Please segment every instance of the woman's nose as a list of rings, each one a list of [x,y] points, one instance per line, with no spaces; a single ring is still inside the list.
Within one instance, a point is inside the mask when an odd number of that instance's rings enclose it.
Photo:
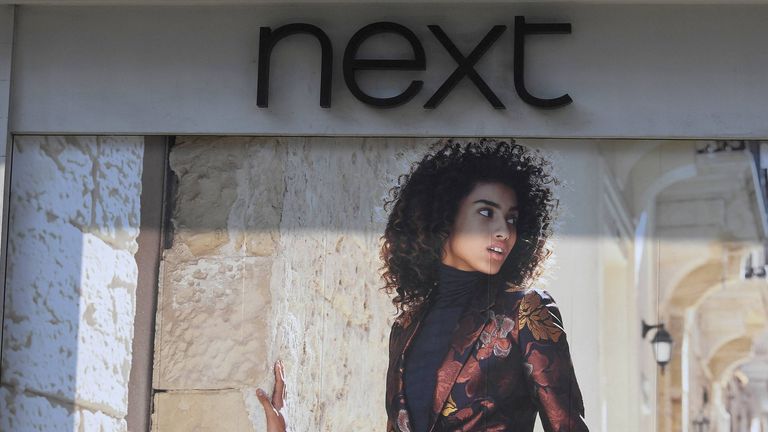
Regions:
[[[504,240],[508,239],[510,235],[509,229],[506,225],[506,222],[505,222],[495,230],[495,237],[499,239]]]

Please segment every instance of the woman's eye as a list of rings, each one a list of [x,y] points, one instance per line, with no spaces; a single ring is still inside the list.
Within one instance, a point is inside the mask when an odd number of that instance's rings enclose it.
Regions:
[[[507,222],[513,225],[516,225],[518,220],[517,216],[514,216],[507,219]]]
[[[486,217],[491,217],[493,213],[491,209],[482,209],[478,212],[482,215]]]

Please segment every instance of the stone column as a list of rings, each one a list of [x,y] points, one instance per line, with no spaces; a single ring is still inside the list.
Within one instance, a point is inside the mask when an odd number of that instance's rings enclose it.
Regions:
[[[134,318],[137,266],[134,257],[139,226],[143,139],[139,137],[45,137],[23,136],[14,141],[14,167],[11,181],[8,265],[3,339],[2,380],[0,387],[0,431],[53,431],[96,430],[125,431]]]

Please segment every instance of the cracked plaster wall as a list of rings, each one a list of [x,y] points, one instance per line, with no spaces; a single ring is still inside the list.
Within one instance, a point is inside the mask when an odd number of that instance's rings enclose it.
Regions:
[[[2,382],[0,389],[0,431],[125,431],[137,277],[136,254],[139,229],[143,139],[139,137],[58,137],[20,136],[15,139],[11,185],[7,280],[3,337]]]

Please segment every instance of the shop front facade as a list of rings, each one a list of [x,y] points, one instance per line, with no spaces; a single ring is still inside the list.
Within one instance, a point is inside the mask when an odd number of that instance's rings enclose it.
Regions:
[[[381,291],[379,249],[388,211],[383,204],[396,180],[434,143],[448,138],[463,142],[485,138],[512,141],[536,150],[553,163],[559,205],[550,258],[540,284],[558,301],[584,401],[586,422],[592,431],[768,431],[768,288],[765,271],[768,86],[765,81],[768,4],[702,4],[462,2],[373,3],[367,2],[210,3],[161,1],[152,3],[86,2],[65,5],[34,2],[0,5],[0,121],[4,148],[3,311],[0,430],[261,431],[266,426],[254,389],[272,387],[272,361],[284,360],[288,389],[285,412],[292,430],[383,430],[387,343],[395,312],[390,298]],[[661,368],[651,342],[659,329],[642,333],[643,323],[663,325],[673,341],[670,361]]]

